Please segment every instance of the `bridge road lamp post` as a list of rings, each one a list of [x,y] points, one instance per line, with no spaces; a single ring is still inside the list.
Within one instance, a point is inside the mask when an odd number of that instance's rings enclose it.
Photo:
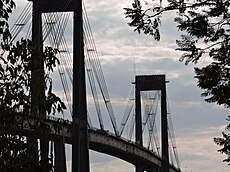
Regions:
[[[143,76],[136,76],[135,81],[135,93],[136,101],[135,108],[136,106],[135,113],[135,120],[136,124],[135,131],[135,138],[136,142],[139,146],[143,146],[142,126],[141,105],[141,97],[140,92],[143,91],[160,90],[161,92],[161,139],[162,155],[161,172],[169,172],[169,163],[168,142],[168,133],[167,112],[166,91],[166,84],[165,75],[145,75]],[[142,172],[144,171],[144,167],[143,167],[139,164],[137,165],[136,166],[136,172]],[[155,172],[156,168],[152,170]]]
[[[35,113],[40,114],[45,118],[45,101],[44,60],[42,57],[43,46],[42,23],[42,13],[57,12],[66,12],[71,11],[74,13],[73,36],[73,120],[72,143],[72,172],[89,172],[89,156],[88,135],[87,120],[86,97],[85,70],[84,59],[83,30],[82,7],[82,0],[68,0],[68,6],[59,6],[56,4],[64,4],[65,0],[28,0],[33,2],[32,31],[32,40],[35,50],[32,56],[32,60],[33,66],[32,72],[31,95],[32,99],[31,108]],[[55,171],[59,172],[66,172],[66,162],[65,157],[64,144],[55,142],[56,150],[55,153],[55,163]],[[48,143],[48,138],[46,139],[40,139],[41,145],[41,159],[42,161],[48,158],[48,152],[49,148]],[[28,141],[33,145],[35,150],[38,150],[37,139],[35,138],[28,137]],[[39,160],[38,155],[35,154],[36,159]],[[62,149],[63,150],[58,151],[56,149]]]

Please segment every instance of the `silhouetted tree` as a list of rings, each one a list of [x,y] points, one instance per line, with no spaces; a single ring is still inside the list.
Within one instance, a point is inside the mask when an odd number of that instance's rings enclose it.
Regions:
[[[142,32],[155,38],[155,40],[160,40],[160,32],[161,18],[164,13],[175,11],[175,16],[174,20],[177,24],[178,30],[183,31],[180,40],[175,40],[178,46],[177,50],[184,52],[180,58],[180,61],[184,61],[186,65],[191,62],[196,63],[203,57],[209,56],[212,61],[210,64],[202,68],[195,68],[195,76],[198,80],[198,86],[205,90],[202,96],[206,97],[206,102],[215,102],[220,105],[223,105],[228,108],[230,107],[230,57],[229,59],[230,51],[230,24],[229,20],[230,16],[229,10],[230,6],[230,2],[226,0],[199,0],[195,1],[189,0],[166,0],[168,1],[156,0],[149,1],[135,0],[132,4],[132,8],[124,8],[126,17],[130,19],[129,26],[134,27],[134,31]]]
[[[5,58],[1,57],[0,70],[0,139],[0,144],[2,149],[0,149],[0,171],[25,171],[23,170],[35,171],[39,169],[41,171],[52,171],[52,162],[50,158],[46,164],[41,166],[33,161],[31,145],[27,144],[23,136],[11,134],[19,130],[21,126],[17,124],[21,122],[16,120],[19,115],[23,114],[23,116],[27,115],[31,115],[31,92],[30,88],[31,80],[31,56],[33,51],[32,42],[29,40],[23,39],[14,45],[9,47],[8,55]],[[52,91],[52,80],[47,73],[44,77],[44,82],[46,79],[46,98],[45,103],[47,115],[62,111],[65,107],[64,103]],[[49,47],[46,47],[43,56],[47,71],[51,72],[58,62],[58,60],[55,56],[57,50],[55,50]],[[48,133],[49,129],[42,120],[33,127],[35,128],[39,128],[37,135]]]
[[[230,131],[230,124],[225,128],[225,132],[222,132],[222,137],[214,138],[214,142],[218,145],[223,147],[217,151],[221,153],[222,153],[227,155],[227,158],[222,161],[229,163],[227,164],[230,165],[230,133],[229,135]],[[228,116],[227,120],[230,121],[230,116]]]
[[[0,34],[2,41],[0,42],[5,41],[7,41],[10,35],[8,21],[10,12],[11,13],[12,13],[12,9],[15,8],[15,4],[13,0],[1,0],[0,3]]]
[[[0,0],[0,37],[1,41],[0,70],[0,171],[9,171],[16,172],[32,171],[36,172],[43,171],[53,171],[52,157],[48,158],[47,163],[40,165],[34,158],[34,149],[26,142],[25,137],[14,133],[22,127],[18,125],[17,117],[22,114],[25,115],[30,115],[32,110],[31,107],[31,67],[32,69],[31,58],[34,48],[32,42],[26,39],[22,39],[13,44],[9,41],[11,36],[9,31],[8,20],[10,14],[15,6],[14,2],[11,0]],[[42,57],[44,60],[44,66],[48,72],[44,76],[44,82],[46,85],[45,106],[46,114],[55,114],[56,112],[60,112],[66,107],[59,97],[54,94],[52,88],[52,80],[49,76],[49,73],[53,71],[53,69],[59,62],[56,56],[57,50],[50,47],[45,47]],[[33,127],[43,129],[47,127],[42,120]]]
[[[198,80],[198,86],[205,90],[201,95],[206,98],[204,100],[210,103],[214,102],[219,105],[223,105],[227,108],[230,108],[230,1],[226,0],[195,0],[197,1],[189,0],[169,0],[165,1],[159,0],[134,0],[131,8],[124,8],[126,18],[130,18],[129,26],[134,27],[134,31],[153,36],[156,40],[160,40],[160,28],[162,15],[166,13],[173,12],[174,17],[174,21],[177,25],[178,30],[182,32],[180,40],[176,40],[178,47],[175,49],[183,52],[183,53],[179,60],[184,61],[186,65],[190,63],[197,63],[203,57],[209,57],[211,62],[202,68],[195,68],[195,76]],[[218,151],[226,154],[228,157],[224,161],[230,162],[230,136],[228,132],[223,132],[223,138],[214,138],[215,143],[224,147]],[[226,129],[229,131],[230,127],[229,124]]]

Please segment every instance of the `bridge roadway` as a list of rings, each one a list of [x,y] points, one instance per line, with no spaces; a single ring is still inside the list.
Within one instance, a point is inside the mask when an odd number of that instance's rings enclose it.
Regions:
[[[134,165],[141,165],[146,171],[151,172],[159,172],[161,165],[161,158],[153,152],[147,149],[148,148],[141,147],[135,144],[135,143],[124,138],[115,136],[114,134],[109,132],[96,129],[88,129],[89,139],[89,145],[90,149],[98,152],[107,154],[121,159],[130,163]],[[59,141],[61,140],[68,144],[72,144],[72,134],[71,129],[72,125],[69,121],[65,121],[61,119],[54,118],[51,116],[44,120],[50,130],[49,135],[49,139],[55,141]],[[18,126],[17,133],[27,136],[34,135],[34,129],[35,124],[38,120],[38,118],[25,116],[17,116]],[[169,172],[181,172],[181,170],[170,164]],[[44,136],[44,133],[39,133],[41,134],[35,137]]]

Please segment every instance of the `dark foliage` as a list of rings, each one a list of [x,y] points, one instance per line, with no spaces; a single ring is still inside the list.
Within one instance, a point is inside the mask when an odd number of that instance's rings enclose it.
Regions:
[[[14,4],[13,0],[1,0],[0,3],[0,36],[3,42],[6,42],[10,36],[8,21],[9,17],[9,14],[12,13],[12,9],[15,8],[15,2]]]
[[[167,0],[167,5],[162,7],[162,0],[155,0],[151,1],[152,5],[148,3],[148,1],[135,0],[132,4],[132,8],[125,8],[125,16],[132,21],[128,23],[132,28],[133,26],[135,31],[142,32],[149,35],[153,35],[156,40],[160,40],[160,36],[156,37],[155,33],[159,34],[159,29],[161,16],[165,13],[174,11],[176,16],[174,20],[177,24],[178,31],[183,31],[180,40],[175,40],[178,46],[177,50],[184,52],[180,58],[180,61],[184,61],[186,65],[190,63],[197,63],[203,57],[209,57],[211,62],[202,68],[195,68],[195,76],[198,80],[198,86],[205,90],[202,95],[208,103],[216,103],[219,105],[223,105],[227,108],[230,108],[230,24],[229,20],[230,16],[230,2],[227,0],[199,0],[195,1],[189,0],[186,1],[182,0]],[[218,151],[227,155],[227,158],[223,161],[230,163],[230,134],[229,136],[230,124],[226,128],[228,133],[223,132],[223,138],[214,138],[215,143],[223,147],[223,148]],[[230,121],[230,116],[227,120]]]
[[[222,132],[222,138],[218,137],[219,138],[214,138],[214,142],[218,145],[223,147],[217,151],[221,153],[223,154],[226,154],[227,156],[227,158],[222,161],[229,163],[227,164],[230,165],[230,133],[229,135],[230,129],[230,124],[225,128],[225,132]],[[228,116],[227,120],[230,121],[230,116]]]
[[[135,31],[141,32],[153,36],[156,40],[160,40],[160,33],[159,29],[162,15],[165,13],[174,11],[176,16],[174,20],[177,24],[177,28],[185,34],[181,35],[181,39],[176,41],[178,46],[177,50],[184,52],[180,58],[180,62],[184,60],[185,64],[196,63],[203,57],[210,57],[214,62],[201,69],[197,68],[195,70],[195,76],[198,80],[198,86],[206,91],[201,95],[205,97],[207,102],[215,102],[220,105],[224,105],[226,107],[230,107],[229,93],[230,85],[230,74],[229,70],[230,66],[230,40],[230,25],[229,21],[230,13],[229,11],[230,7],[230,2],[226,0],[199,0],[194,2],[190,0],[186,1],[182,0],[167,0],[167,5],[163,6],[162,0],[153,0],[150,5],[147,1],[135,0],[132,4],[132,8],[124,8],[126,17],[130,19],[129,25],[134,28]],[[214,80],[218,79],[218,82]]]
[[[52,171],[53,169],[51,158],[44,164],[37,164],[32,157],[33,153],[30,145],[25,142],[25,138],[21,136],[12,134],[18,129],[18,122],[15,118],[21,114],[26,115],[31,115],[31,92],[30,88],[31,78],[31,56],[33,52],[32,42],[29,40],[23,39],[19,40],[16,44],[9,47],[9,51],[7,56],[1,58],[0,69],[0,140],[1,147],[0,152],[0,171]],[[61,112],[65,107],[64,103],[52,91],[52,80],[47,73],[45,74],[44,79],[47,85],[46,98],[46,114],[54,114],[57,112]],[[57,51],[47,46],[43,55],[46,69],[50,73],[57,64],[58,60],[55,56]],[[47,133],[50,131],[49,127],[41,120],[31,126],[37,133],[37,135]]]
[[[10,14],[15,7],[15,3],[11,0],[0,0],[0,37],[1,41],[0,70],[0,171],[7,172],[23,172],[27,171],[40,172],[48,172],[53,171],[53,157],[48,157],[47,161],[38,163],[36,159],[33,156],[35,152],[31,145],[26,142],[25,137],[15,134],[22,126],[21,120],[26,120],[21,117],[19,121],[18,117],[22,114],[24,115],[31,115],[31,91],[31,84],[32,56],[33,52],[35,49],[31,41],[26,39],[22,39],[13,45],[10,41],[11,35],[9,31],[8,19]],[[64,103],[52,91],[52,80],[49,75],[60,61],[56,58],[57,50],[50,47],[45,47],[45,51],[42,55],[45,67],[48,73],[44,75],[44,81],[48,81],[46,83],[45,108],[46,114],[54,114],[57,112],[61,112],[65,107]],[[35,135],[47,133],[50,131],[50,127],[41,119],[29,126],[35,130]]]

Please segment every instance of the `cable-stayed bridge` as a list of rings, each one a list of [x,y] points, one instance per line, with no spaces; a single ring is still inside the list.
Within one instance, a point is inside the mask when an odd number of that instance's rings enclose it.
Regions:
[[[38,108],[39,118],[32,115],[28,116],[23,115],[18,117],[21,132],[26,135],[30,143],[37,145],[37,140],[40,139],[41,156],[40,159],[45,159],[48,155],[48,150],[52,149],[48,144],[51,140],[54,144],[54,155],[55,159],[54,166],[55,171],[66,172],[65,148],[65,144],[72,144],[72,172],[85,172],[90,171],[89,166],[89,148],[96,151],[111,155],[124,160],[136,166],[136,172],[141,172],[145,171],[154,172],[178,172],[180,169],[171,119],[171,116],[167,107],[166,82],[164,75],[154,75],[136,76],[130,96],[123,118],[119,128],[116,120],[116,116],[113,110],[105,80],[93,38],[86,10],[80,0],[31,0],[27,5],[17,19],[11,30],[13,43],[20,36],[23,31],[25,32],[24,37],[31,38],[36,51],[33,55],[34,67],[31,74],[35,76],[32,81],[31,90],[32,106],[36,107],[40,107],[40,93],[44,91],[44,85],[39,83],[39,77],[44,76],[44,61],[39,57],[44,45],[49,45],[59,50],[57,55],[61,64],[57,68],[57,73],[59,74],[69,112],[68,123],[64,119],[47,116],[42,110]],[[34,131],[29,127],[29,123],[33,123],[42,118],[51,128],[48,139],[40,138],[30,138]],[[88,84],[95,107],[95,111],[92,115],[87,108],[90,101],[87,99],[86,80],[86,75],[88,80]],[[68,42],[65,38],[65,33],[68,26],[71,21],[73,35],[72,48],[69,48]],[[114,132],[107,131],[104,120],[105,116],[102,112],[103,107],[107,110],[107,114]],[[92,121],[95,121],[95,115],[99,123],[96,128]],[[124,135],[125,126],[129,129],[126,139]],[[160,122],[160,129],[156,126]],[[58,125],[59,131],[54,126]]]

